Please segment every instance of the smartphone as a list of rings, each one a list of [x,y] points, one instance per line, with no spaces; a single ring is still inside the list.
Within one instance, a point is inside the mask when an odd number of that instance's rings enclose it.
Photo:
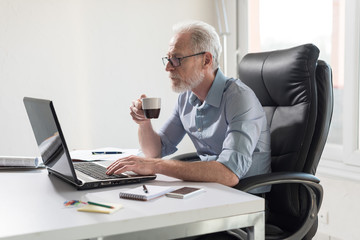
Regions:
[[[182,187],[166,194],[165,194],[167,197],[178,198],[182,199],[185,198],[189,197],[202,192],[205,190],[201,188],[189,187]]]

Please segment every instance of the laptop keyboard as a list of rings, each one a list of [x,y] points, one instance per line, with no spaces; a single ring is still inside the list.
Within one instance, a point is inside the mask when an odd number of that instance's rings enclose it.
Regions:
[[[75,169],[87,175],[99,180],[104,180],[118,178],[126,178],[127,176],[122,174],[120,175],[107,175],[106,172],[106,168],[97,164],[89,162],[76,162],[78,163],[74,163],[74,165]]]

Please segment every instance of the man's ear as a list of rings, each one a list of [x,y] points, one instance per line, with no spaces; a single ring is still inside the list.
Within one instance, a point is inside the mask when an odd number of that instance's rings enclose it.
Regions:
[[[211,53],[209,52],[207,52],[203,55],[205,55],[204,58],[204,66],[212,66],[213,62],[213,57]]]

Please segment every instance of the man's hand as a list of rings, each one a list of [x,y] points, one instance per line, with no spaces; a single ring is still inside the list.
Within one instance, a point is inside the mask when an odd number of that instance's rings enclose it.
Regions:
[[[120,174],[127,171],[132,171],[140,175],[154,175],[156,172],[156,165],[159,161],[163,161],[160,159],[156,159],[146,158],[132,155],[127,157],[119,159],[106,168],[108,169],[106,173],[106,174],[110,175],[115,174]]]
[[[142,108],[142,103],[141,99],[144,98],[146,98],[146,95],[144,94],[142,94],[139,99],[136,100],[132,102],[132,104],[130,107],[130,115],[131,115],[133,120],[138,124],[142,124],[143,123],[151,121],[145,117],[144,112]]]

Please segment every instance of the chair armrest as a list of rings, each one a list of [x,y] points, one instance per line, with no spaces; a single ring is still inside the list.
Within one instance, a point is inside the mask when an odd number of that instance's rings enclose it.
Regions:
[[[189,153],[181,154],[173,157],[170,159],[185,161],[198,161],[200,160],[199,157],[196,152],[191,152]]]
[[[298,172],[275,172],[273,173],[264,174],[248,177],[240,180],[238,184],[233,188],[243,191],[247,192],[252,189],[263,186],[271,185],[275,184],[292,183],[300,183],[305,184],[307,183],[311,185],[313,184],[317,184],[321,181],[318,178],[311,174]]]

